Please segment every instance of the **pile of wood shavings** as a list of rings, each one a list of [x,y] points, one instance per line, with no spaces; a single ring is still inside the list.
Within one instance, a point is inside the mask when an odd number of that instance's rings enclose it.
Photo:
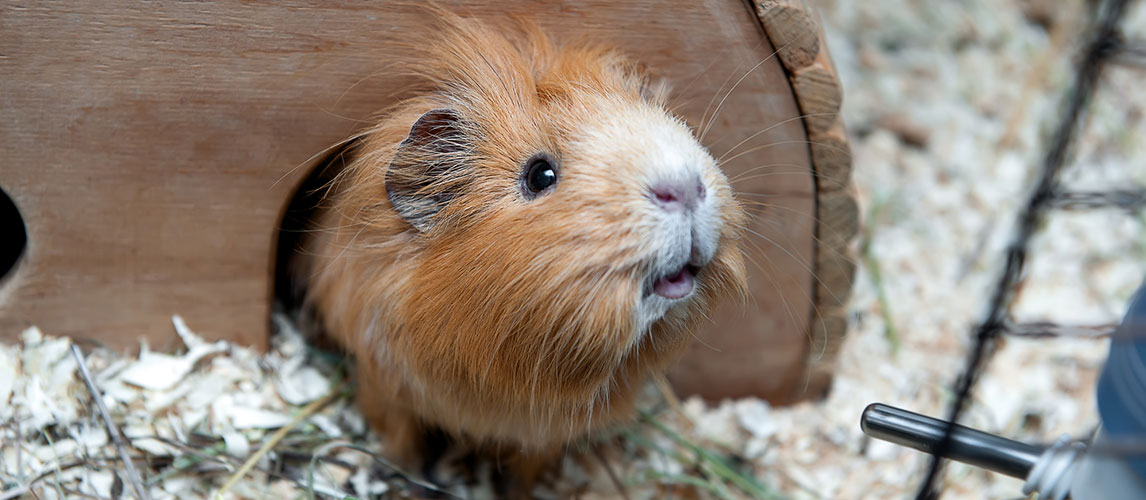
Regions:
[[[1017,207],[1022,203],[1071,69],[1070,57],[1083,33],[1083,1],[1019,0],[922,3],[906,0],[855,1],[817,1],[845,93],[845,120],[852,132],[857,188],[866,213],[861,268],[852,302],[853,328],[840,355],[835,386],[828,400],[777,409],[753,398],[707,406],[695,399],[657,410],[615,438],[603,454],[566,460],[561,478],[539,487],[539,496],[595,498],[763,498],[881,499],[913,496],[927,459],[920,453],[864,438],[857,422],[865,405],[878,401],[941,416],[950,402],[950,384],[961,370],[972,329],[996,277]],[[96,349],[87,360],[114,420],[146,463],[137,462],[153,498],[212,496],[234,477],[226,498],[261,498],[402,496],[427,490],[374,457],[383,447],[364,425],[340,383],[344,369],[309,350],[282,320],[271,352],[263,357],[233,345],[205,343],[175,320],[187,351],[174,357],[145,351],[134,360]],[[47,338],[32,328],[20,346],[0,346],[0,498],[15,498],[33,488],[40,499],[87,495],[105,499],[132,489],[70,356],[67,340]],[[1127,298],[1146,275],[1146,225],[1141,214],[1101,211],[1054,214],[1036,241],[1027,281],[1015,309],[1017,320],[1089,325],[1117,323]],[[965,424],[1027,441],[1051,441],[1063,434],[1084,435],[1096,424],[1092,387],[1108,348],[1103,339],[1006,340],[982,376]],[[1066,183],[1084,190],[1146,184],[1145,95],[1140,90],[1141,73],[1113,69],[1103,80]],[[1019,481],[956,464],[947,470],[944,499],[1018,498]],[[494,498],[491,473],[486,469],[444,475],[449,497]],[[1123,24],[1134,38],[1146,38],[1146,10],[1140,1]],[[236,472],[279,428],[290,431],[245,474]],[[296,423],[293,416],[333,393],[321,411]],[[364,451],[338,446],[354,442]]]
[[[276,315],[277,332],[270,352],[264,355],[224,342],[206,343],[176,316],[172,323],[187,349],[176,355],[150,352],[145,345],[136,359],[97,348],[83,360],[117,431],[122,433],[139,476],[127,472],[86,387],[69,339],[46,337],[35,327],[23,332],[20,344],[0,348],[0,415],[2,499],[27,495],[39,498],[113,498],[134,494],[136,478],[151,498],[277,498],[420,497],[434,492],[438,497],[497,498],[492,464],[486,463],[467,473],[445,467],[437,473],[447,478],[434,486],[410,476],[382,459],[383,445],[367,429],[342,381],[346,368],[310,349],[287,319]],[[593,497],[659,498],[671,492],[734,497],[780,498],[743,468],[691,441],[695,437],[723,440],[738,435],[739,451],[763,450],[776,429],[768,420],[768,405],[758,400],[744,400],[710,413],[698,401],[691,401],[678,412],[665,411],[643,415],[641,424],[597,444],[595,454],[583,453],[565,460],[558,480],[540,486],[535,493],[541,498]],[[698,420],[709,434],[687,437],[674,429],[685,420]]]
[[[352,450],[322,455],[316,467],[328,473],[315,475],[311,484],[306,475],[314,457],[291,457],[281,450],[327,448],[333,443],[361,442],[367,430],[359,414],[353,410],[342,386],[339,366],[311,357],[301,336],[291,328],[281,328],[273,341],[273,349],[265,356],[224,342],[206,343],[175,316],[172,323],[187,349],[178,355],[150,352],[145,344],[135,359],[97,348],[84,361],[118,431],[130,444],[136,468],[145,470],[142,481],[152,498],[207,498],[218,489],[274,430],[290,426],[292,432],[256,465],[256,472],[230,486],[228,498],[286,498],[305,490],[340,498],[349,495],[330,479],[340,478],[363,495],[385,493],[393,482],[372,475],[373,456]],[[0,346],[0,403],[2,441],[0,471],[4,483],[0,498],[12,498],[27,494],[40,498],[118,498],[123,492],[135,497],[135,491],[110,440],[106,426],[91,403],[91,394],[80,377],[79,362],[70,352],[70,339],[46,337],[34,327],[23,332],[20,345]],[[292,418],[302,407],[325,398],[333,400],[299,424]]]

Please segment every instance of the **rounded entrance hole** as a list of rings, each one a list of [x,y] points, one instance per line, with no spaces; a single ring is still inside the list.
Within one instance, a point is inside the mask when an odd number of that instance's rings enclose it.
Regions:
[[[350,141],[334,149],[312,166],[309,175],[301,181],[281,216],[275,258],[273,294],[278,305],[288,312],[298,312],[302,306],[307,284],[298,274],[305,266],[300,264],[299,259],[304,258],[305,241],[315,230],[312,225],[330,186],[337,175],[353,156],[359,141]]]
[[[14,270],[24,252],[27,245],[27,233],[23,218],[14,202],[1,187],[0,189],[0,283],[4,282]]]

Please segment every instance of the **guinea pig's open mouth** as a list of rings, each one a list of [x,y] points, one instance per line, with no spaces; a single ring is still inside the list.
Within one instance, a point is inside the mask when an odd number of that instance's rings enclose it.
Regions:
[[[667,299],[673,300],[685,298],[692,293],[695,287],[695,279],[701,268],[691,264],[686,264],[675,271],[660,277],[653,282],[651,289],[652,292]]]

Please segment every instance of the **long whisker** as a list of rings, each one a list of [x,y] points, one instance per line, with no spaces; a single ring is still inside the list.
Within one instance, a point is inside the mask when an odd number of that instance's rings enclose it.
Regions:
[[[769,55],[755,65],[741,76],[728,92],[721,99],[707,123],[704,127],[698,141],[703,143],[704,139],[712,125],[714,124],[717,117],[727,99],[748,76],[757,69],[769,61],[778,54],[780,50],[787,48],[788,44],[785,44],[785,46],[775,50]]]
[[[734,182],[744,182],[750,180],[768,177],[781,176],[789,176],[796,175],[802,177],[806,177],[810,174],[807,172],[770,172],[768,173],[764,173],[745,176],[736,178]],[[824,177],[821,175],[817,175],[813,177]]]
[[[774,164],[757,167],[740,173],[735,177],[728,179],[733,183],[739,183],[748,180],[766,177],[777,176],[792,176],[822,178],[826,178],[825,174],[816,174],[806,170],[794,171],[774,172],[754,173],[753,171],[766,167],[777,167],[786,166],[800,168],[805,168],[797,165]]]
[[[749,242],[757,249],[757,254],[765,259],[770,269],[764,268],[759,262],[753,259],[749,259],[757,267],[770,283],[780,298],[788,317],[792,324],[797,326],[801,324],[797,319],[779,283],[774,276],[776,268],[776,264],[759,245],[754,242]],[[801,289],[801,292],[807,292]]]
[[[380,75],[389,74],[396,76],[415,77],[419,76],[417,72],[410,71],[408,72],[396,72],[392,69],[380,69],[377,71],[371,72],[358,79],[343,91],[331,106],[330,109],[336,109],[345,97],[358,86],[370,79]],[[392,92],[389,97],[393,98],[396,92]]]
[[[809,197],[809,193],[803,192],[776,192],[774,193],[740,193],[736,196],[750,196],[762,198],[795,198],[800,197],[804,198]],[[753,200],[737,200],[741,203],[754,204],[764,204],[764,202],[760,202]]]
[[[835,151],[845,154],[850,159],[852,154],[845,149],[834,146],[830,146],[824,143],[808,140],[788,140],[784,141],[779,141],[751,148],[744,151],[724,160],[725,164],[747,154],[775,146],[789,144],[798,144],[817,145],[827,147],[834,151]]]
[[[742,67],[744,63],[740,63],[736,67],[726,78],[719,88],[711,97],[702,115],[698,130],[704,130],[708,121],[708,114],[716,100],[717,97],[722,94],[726,85],[731,81],[737,70],[738,70]],[[713,64],[719,59],[714,59]],[[711,69],[711,63],[709,67]]]
[[[729,181],[735,181],[738,177],[754,171],[767,168],[790,167],[800,172],[806,172],[809,170],[807,166],[803,165],[787,163],[769,163],[749,168],[738,172],[736,176],[730,177]]]
[[[784,210],[791,212],[802,217],[807,217],[821,225],[823,225],[824,221],[813,214],[801,211],[791,207],[752,200],[737,200],[742,203],[769,208]]]
[[[750,242],[757,252],[767,260],[771,266],[775,265],[760,246],[754,242]],[[812,293],[794,280],[792,282],[800,292],[812,298]],[[816,317],[820,316],[821,312],[813,299],[810,304]],[[811,345],[815,345],[815,341],[812,336],[813,332],[810,330],[804,333]],[[792,320],[794,325],[801,325],[793,318],[789,310],[789,315]],[[821,350],[817,355],[817,359],[822,358],[825,351]],[[781,292],[781,297],[787,308],[787,301]],[[770,278],[779,293],[780,291],[774,280]],[[757,264],[761,271],[767,274],[767,272]],[[824,335],[826,340],[826,329],[824,329]],[[826,347],[826,342],[822,343]]]
[[[681,89],[672,93],[676,95],[684,95],[700,80],[701,76],[708,74],[714,65],[723,60],[720,58],[713,58],[711,62],[705,67],[704,71],[698,73]],[[702,116],[701,124],[703,125],[704,119],[716,98],[732,78],[735,73],[745,63],[740,63],[729,75],[721,85],[717,92],[713,94]],[[763,38],[752,46],[752,50],[757,50],[764,42]],[[670,111],[678,108],[684,104],[677,102],[669,106]]]
[[[814,221],[818,222],[823,228],[823,222],[817,217],[811,216],[805,213],[789,207],[750,200],[741,200],[741,202],[752,206],[757,206],[770,209],[772,208],[791,211],[805,217],[809,217]],[[812,237],[815,242],[823,248],[828,248],[837,256],[841,257],[853,264],[858,264],[859,261],[848,256],[848,255],[826,245],[824,239],[813,234]],[[757,213],[757,218],[763,222],[773,225],[777,227],[781,227],[781,222],[777,220],[763,217],[762,214]]]
[[[370,132],[365,131],[360,133],[338,141],[326,147],[312,155],[302,162],[290,169],[269,186],[268,190],[273,189],[281,182],[300,168],[307,166],[317,159],[328,154],[333,151],[345,146],[349,143],[362,137]]]
[[[771,130],[779,126],[798,120],[802,120],[806,118],[812,117],[839,114],[837,113],[828,113],[820,113],[804,114],[783,120],[754,133],[738,143],[723,153],[717,160],[718,163],[723,163],[724,157],[731,153],[741,146],[762,134],[766,133]]]
[[[745,226],[737,226],[741,229],[763,239],[783,252],[810,274],[812,275],[813,279],[832,295],[834,299],[838,301],[839,299],[823,280],[818,276],[809,264],[798,258],[787,249],[773,240],[754,230]]]

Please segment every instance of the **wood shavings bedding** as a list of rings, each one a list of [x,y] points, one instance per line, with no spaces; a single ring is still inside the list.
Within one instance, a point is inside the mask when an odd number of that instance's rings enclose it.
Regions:
[[[152,498],[208,498],[224,490],[222,498],[277,498],[316,494],[323,497],[416,496],[434,488],[409,478],[376,455],[383,447],[367,430],[342,380],[346,367],[311,354],[298,331],[280,315],[275,318],[278,329],[269,352],[263,356],[225,342],[206,343],[175,315],[172,322],[187,348],[178,354],[156,354],[144,348],[134,360],[98,348],[85,358],[116,427],[131,445],[133,459]],[[105,427],[90,407],[90,395],[77,375],[76,359],[68,355],[69,339],[46,337],[37,328],[29,328],[18,345],[0,347],[0,359],[11,360],[5,384],[0,471],[4,482],[0,498],[14,498],[34,491],[37,498],[114,497],[128,490],[130,481],[117,458]],[[725,496],[772,496],[771,491],[753,479],[751,473],[734,469],[721,455],[762,448],[773,429],[767,423],[768,406],[760,401],[748,400],[723,406],[710,414],[699,401],[688,401],[684,415],[649,414],[644,417],[649,424],[628,430],[601,446],[611,456],[601,459],[624,478],[614,481],[601,462],[586,461],[589,454],[566,461],[560,480],[539,487],[538,496],[565,499],[572,493],[610,498],[623,489],[630,498],[658,498],[668,490],[662,483],[693,482],[674,489],[710,491]],[[450,495],[466,498],[496,498],[491,464],[476,472],[451,472],[448,462],[443,465]],[[703,422],[697,437],[711,441],[712,456],[701,460],[686,456],[703,449],[675,430],[691,426],[690,419]],[[248,474],[237,473],[241,464],[269,441],[276,446]],[[295,423],[304,405],[324,402],[330,400],[319,412]],[[716,479],[701,478],[693,468],[715,468]],[[284,437],[270,437],[273,429]]]
[[[150,352],[145,345],[136,359],[127,359],[107,350],[95,350],[86,360],[115,423],[141,458],[153,498],[206,497],[252,450],[252,443],[267,437],[267,430],[289,425],[297,406],[314,401],[333,390],[331,378],[340,376],[336,366],[308,361],[306,346],[297,332],[285,331],[275,336],[274,349],[264,357],[224,342],[205,343],[177,315],[172,321],[187,350],[173,355]],[[77,376],[77,360],[68,355],[69,339],[45,337],[37,328],[29,328],[21,337],[21,345],[2,347],[0,358],[5,360],[4,404],[0,410],[4,438],[2,472],[5,490],[0,497],[11,497],[38,485],[37,497],[48,498],[92,495],[102,498],[113,497],[113,486],[121,492],[127,480],[109,444],[107,430],[88,405],[91,396]],[[344,432],[365,432],[360,418],[341,418],[350,402],[344,397],[298,428],[298,437],[327,442]],[[238,495],[272,486],[262,479],[234,487]],[[364,460],[351,456],[344,463],[357,465]],[[315,487],[330,489],[320,480]],[[288,482],[299,480],[287,474]]]

